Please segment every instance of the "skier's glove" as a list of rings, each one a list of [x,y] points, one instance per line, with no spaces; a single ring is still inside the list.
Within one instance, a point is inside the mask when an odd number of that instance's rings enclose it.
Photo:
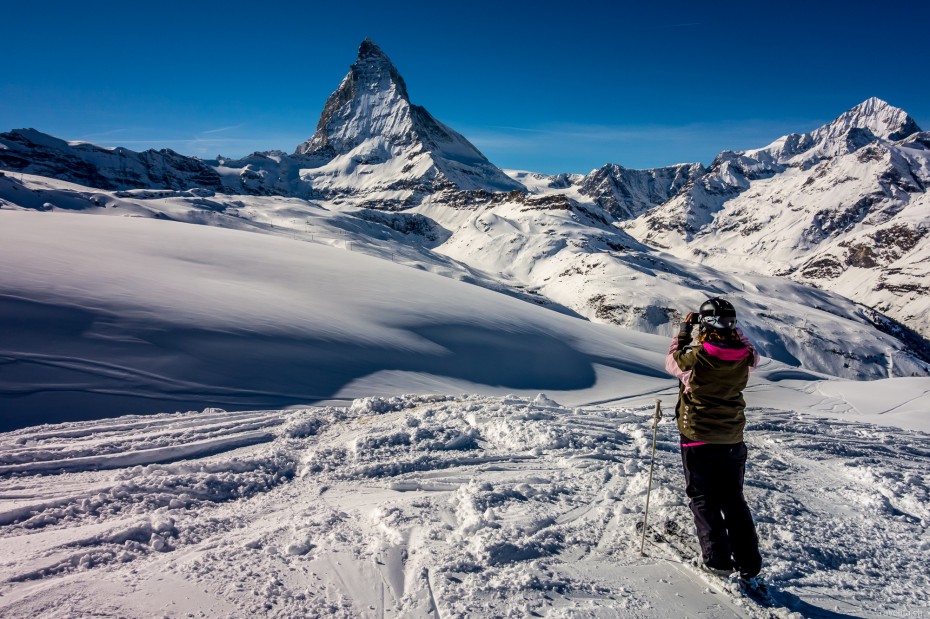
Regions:
[[[691,342],[692,338],[692,332],[697,316],[694,312],[689,312],[681,323],[678,338],[678,349],[681,350]]]

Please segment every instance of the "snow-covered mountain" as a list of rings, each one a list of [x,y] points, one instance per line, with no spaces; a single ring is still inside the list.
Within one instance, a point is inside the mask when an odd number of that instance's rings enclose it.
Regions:
[[[873,97],[812,133],[787,135],[763,149],[721,153],[703,176],[690,183],[680,194],[623,225],[637,239],[687,258],[728,269],[778,275],[837,292],[904,323],[925,337],[930,336],[930,244],[925,240],[930,233],[930,139],[905,112]]]
[[[549,175],[520,170],[505,171],[513,178],[521,183],[531,194],[544,195],[559,194],[570,195],[579,203],[593,203],[609,217],[620,221],[634,218],[677,195],[696,179],[706,174],[706,168],[700,163],[678,165],[642,170],[630,169],[610,162],[586,175],[565,173],[554,175]]]
[[[843,187],[858,187],[871,179],[896,196],[888,204],[884,240],[897,233],[896,247],[909,247],[907,257],[924,250],[922,223],[908,228],[894,208],[928,176],[924,149],[925,133],[893,141],[917,126],[910,117],[874,99],[811,134],[789,136],[762,150],[722,154],[708,170],[698,163],[633,171],[611,163],[586,175],[500,171],[462,137],[410,102],[406,86],[397,69],[373,42],[365,40],[349,73],[327,102],[314,136],[290,155],[278,152],[260,153],[238,160],[203,161],[164,151],[139,153],[59,140],[30,130],[2,134],[0,163],[15,173],[0,181],[0,207],[153,217],[307,239],[330,238],[439,273],[569,314],[650,333],[669,335],[683,312],[698,306],[708,295],[731,295],[740,307],[743,326],[765,354],[784,363],[827,374],[863,378],[927,373],[927,342],[884,314],[890,314],[915,328],[912,318],[895,310],[902,289],[919,294],[925,279],[903,271],[900,260],[884,271],[892,302],[862,298],[869,308],[845,299],[856,291],[824,292],[822,279],[801,277],[811,269],[773,269],[779,258],[762,251],[773,246],[803,266],[821,246],[752,240],[753,229],[771,230],[755,220],[768,212],[749,206],[741,211],[732,206],[757,197],[749,188],[771,181],[776,194],[788,186],[780,179],[805,178],[841,159],[848,168]],[[807,194],[840,174],[831,169],[799,188],[805,210],[830,211]],[[893,151],[899,175],[890,177],[879,158],[860,159],[874,147]],[[741,255],[742,241],[761,257],[756,265],[742,258],[738,267],[725,258]],[[702,249],[712,233],[732,235],[716,243],[727,256]],[[791,226],[797,210],[774,208]],[[830,238],[830,217],[821,214],[823,237]],[[733,211],[732,220],[725,228],[718,225]],[[853,254],[872,261],[865,249]]]
[[[367,39],[360,46],[357,60],[323,109],[315,134],[291,155],[278,151],[260,152],[241,159],[219,158],[210,161],[184,156],[167,149],[138,152],[120,147],[106,148],[83,142],[68,142],[29,128],[0,134],[0,166],[11,171],[47,176],[101,189],[205,189],[228,194],[273,195],[351,200],[382,208],[405,208],[436,192],[478,191],[482,193],[524,191],[524,187],[492,164],[467,139],[434,118],[425,108],[411,104],[403,78],[379,46]]]
[[[502,191],[523,190],[522,186],[493,165],[465,138],[437,120],[424,108],[411,103],[404,80],[390,60],[376,44],[367,39],[359,47],[358,58],[338,88],[327,100],[314,135],[294,152],[319,165],[303,171],[318,193],[326,197],[363,196],[368,202],[379,201],[388,206],[408,206],[417,202],[423,195],[442,190],[475,190]]]

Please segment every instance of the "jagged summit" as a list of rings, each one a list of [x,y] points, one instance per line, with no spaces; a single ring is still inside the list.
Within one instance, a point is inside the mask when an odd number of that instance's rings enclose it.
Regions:
[[[845,112],[832,121],[808,133],[795,133],[784,136],[763,148],[736,152],[725,151],[717,160],[726,160],[743,155],[763,162],[767,167],[784,165],[794,160],[795,165],[801,163],[796,157],[811,163],[826,157],[834,157],[853,152],[877,140],[899,141],[921,131],[915,120],[903,110],[875,97],[871,97]]]
[[[915,120],[904,111],[876,97],[872,97],[844,113],[829,124],[813,132],[815,139],[840,135],[852,129],[867,129],[876,137],[894,141],[903,139],[914,133],[921,131]]]
[[[327,100],[313,136],[297,147],[295,154],[318,160],[320,167],[330,166],[341,173],[363,173],[366,177],[365,182],[356,186],[340,185],[339,190],[353,189],[367,193],[388,188],[402,188],[409,191],[446,188],[500,191],[523,190],[522,186],[494,166],[464,137],[438,121],[425,108],[411,104],[404,80],[386,54],[371,39],[365,39],[360,45],[357,59],[337,89]],[[329,169],[313,185],[325,193]],[[383,183],[375,182],[381,176]]]
[[[410,105],[406,84],[386,54],[371,39],[365,39],[360,45],[357,59],[335,92],[328,98],[321,115],[314,136],[297,147],[296,154],[312,154],[331,158],[354,148],[371,134],[398,133],[409,127],[404,108]]]
[[[365,38],[360,45],[358,55],[357,64],[362,63],[380,63],[388,67],[396,73],[396,70],[388,57],[378,45],[369,38]],[[398,74],[396,76],[402,84],[403,81]]]
[[[823,144],[853,134],[869,140],[878,139],[897,141],[921,131],[915,120],[901,108],[896,107],[877,97],[871,97],[843,113],[832,121],[804,135],[813,144]]]

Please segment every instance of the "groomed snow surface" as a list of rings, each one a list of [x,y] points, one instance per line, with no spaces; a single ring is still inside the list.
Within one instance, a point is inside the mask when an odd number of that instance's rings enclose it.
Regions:
[[[663,544],[648,543],[646,558],[638,555],[651,447],[651,406],[566,408],[542,395],[535,398],[470,396],[413,396],[359,399],[350,406],[230,413],[217,410],[37,426],[0,435],[0,615],[7,617],[147,616],[312,617],[918,617],[927,610],[930,507],[927,434],[763,408],[749,408],[747,496],[758,522],[769,582],[776,586],[786,607],[768,612],[701,576]],[[661,422],[648,533],[695,549],[672,421]]]

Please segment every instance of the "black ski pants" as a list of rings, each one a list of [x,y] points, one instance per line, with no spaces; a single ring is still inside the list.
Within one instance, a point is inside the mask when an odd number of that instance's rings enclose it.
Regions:
[[[720,569],[738,569],[743,577],[753,577],[761,570],[761,558],[754,522],[743,495],[743,487],[747,450],[744,442],[736,444],[700,444],[681,448],[687,494],[694,517],[704,562],[708,566]],[[684,436],[681,444],[694,443]]]

